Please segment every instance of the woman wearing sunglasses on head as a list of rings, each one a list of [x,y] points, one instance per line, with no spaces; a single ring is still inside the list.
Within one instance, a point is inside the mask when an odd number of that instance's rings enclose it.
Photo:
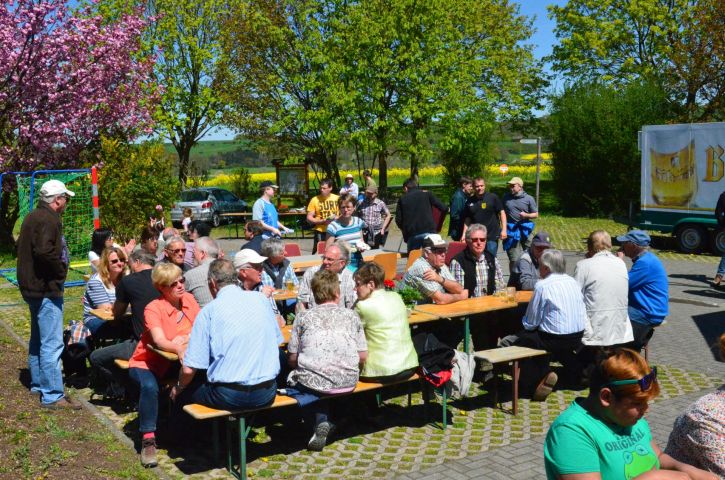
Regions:
[[[111,309],[115,299],[115,290],[122,277],[128,273],[126,252],[121,248],[112,246],[102,250],[98,265],[98,270],[89,279],[82,299],[83,307],[83,323],[95,339],[106,338],[121,338],[124,334],[124,328],[115,323],[102,320],[91,313],[92,309]]]
[[[604,354],[591,376],[589,397],[577,398],[567,410],[560,414],[550,428],[544,446],[545,465],[548,479],[575,480],[618,479],[701,479],[716,480],[717,476],[675,460],[660,449],[654,441],[647,422],[643,417],[648,409],[648,403],[660,393],[656,367],[650,368],[644,359],[633,350],[621,348]]]
[[[192,294],[185,291],[181,268],[171,263],[159,263],[154,266],[151,276],[154,287],[161,292],[161,296],[147,305],[144,311],[145,330],[129,362],[129,377],[140,386],[139,413],[139,428],[142,438],[141,463],[148,468],[157,465],[155,435],[158,407],[159,379],[166,378],[171,363],[147,347],[151,345],[160,350],[177,354],[182,362],[193,323],[200,309]]]

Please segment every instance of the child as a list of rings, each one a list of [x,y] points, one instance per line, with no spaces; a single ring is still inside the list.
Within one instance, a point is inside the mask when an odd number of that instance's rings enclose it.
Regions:
[[[182,221],[182,224],[184,231],[188,238],[189,230],[189,226],[192,220],[193,220],[193,216],[192,209],[187,207],[183,211],[183,215],[184,217]]]

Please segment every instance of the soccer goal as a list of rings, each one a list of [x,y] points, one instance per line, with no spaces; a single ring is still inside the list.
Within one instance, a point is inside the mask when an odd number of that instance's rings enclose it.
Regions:
[[[84,284],[83,275],[89,272],[87,254],[90,248],[91,237],[95,228],[99,228],[97,175],[95,167],[90,169],[60,170],[43,170],[31,172],[8,172],[0,174],[0,186],[9,186],[16,189],[19,212],[16,230],[25,218],[38,204],[40,190],[44,182],[53,179],[61,181],[75,194],[62,215],[63,231],[71,258],[70,270],[65,286],[79,286]],[[16,268],[0,269],[0,275],[17,285]]]

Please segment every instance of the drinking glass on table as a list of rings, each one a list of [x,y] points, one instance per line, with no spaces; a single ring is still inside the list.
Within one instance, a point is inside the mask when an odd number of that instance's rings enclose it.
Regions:
[[[295,286],[294,281],[290,280],[287,280],[286,283],[286,287],[289,292],[293,292],[295,290]]]
[[[507,287],[506,290],[505,289],[507,301],[511,303],[515,303],[516,301],[516,287]]]

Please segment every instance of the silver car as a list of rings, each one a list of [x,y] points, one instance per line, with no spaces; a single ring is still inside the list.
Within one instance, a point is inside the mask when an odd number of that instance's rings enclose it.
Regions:
[[[186,190],[181,193],[181,199],[175,203],[171,210],[171,218],[174,226],[179,227],[183,219],[183,211],[187,208],[191,208],[194,220],[199,220],[207,222],[216,228],[220,225],[223,219],[220,214],[229,213],[241,213],[247,211],[247,203],[232,193],[224,189],[213,187],[204,187]],[[231,221],[231,218],[226,218],[227,222]]]

